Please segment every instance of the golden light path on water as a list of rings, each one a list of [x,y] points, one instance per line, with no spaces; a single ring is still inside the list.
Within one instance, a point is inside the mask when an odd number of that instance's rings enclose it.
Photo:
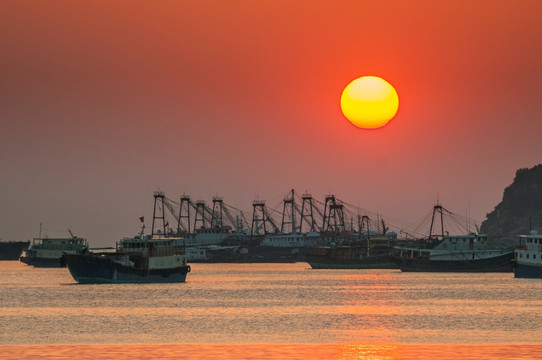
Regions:
[[[0,346],[0,359],[79,359],[83,360],[102,359],[162,359],[166,360],[181,359],[185,360],[208,359],[218,360],[237,359],[248,359],[321,360],[429,360],[485,359],[489,360],[514,359],[537,359],[542,357],[542,345],[525,344],[507,345],[461,345],[377,344],[328,344],[324,345],[312,344],[257,344],[243,345],[191,344],[127,345],[56,345]]]
[[[193,264],[188,281],[183,284],[76,285],[65,269],[36,269],[17,262],[0,262],[0,359],[215,359],[441,359],[542,359],[542,297],[542,280],[515,279],[511,273],[489,274],[425,274],[405,273],[395,270],[311,270],[307,263],[283,264]]]

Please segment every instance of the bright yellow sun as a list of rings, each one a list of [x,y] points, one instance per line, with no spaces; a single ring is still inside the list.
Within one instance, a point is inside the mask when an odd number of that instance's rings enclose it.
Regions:
[[[385,126],[396,114],[398,109],[399,101],[397,93],[393,87],[386,81],[381,78],[373,76],[366,76],[353,80],[344,90],[341,97],[341,108],[344,115],[352,124],[360,128],[371,129],[375,129]]]

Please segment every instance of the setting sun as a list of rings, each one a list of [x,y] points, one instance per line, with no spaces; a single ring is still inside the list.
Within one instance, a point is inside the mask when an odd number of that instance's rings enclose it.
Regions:
[[[371,129],[375,129],[385,126],[397,113],[399,102],[397,93],[393,87],[386,81],[381,78],[373,76],[366,76],[353,80],[344,90],[341,97],[341,108],[344,115],[352,124],[360,128]]]

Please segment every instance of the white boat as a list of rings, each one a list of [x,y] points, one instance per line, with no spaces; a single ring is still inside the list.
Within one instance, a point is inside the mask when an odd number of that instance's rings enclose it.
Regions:
[[[498,249],[487,246],[487,235],[483,234],[468,234],[466,235],[446,236],[440,240],[436,239],[429,239],[419,240],[414,243],[403,243],[395,247],[396,254],[395,259],[398,266],[402,271],[409,272],[512,272],[512,264],[513,252],[505,249]]]
[[[70,238],[56,238],[42,237],[34,238],[28,248],[23,250],[22,254],[19,260],[24,263],[37,267],[63,267],[62,258],[62,254],[80,254],[88,249],[88,243],[86,239],[74,236],[70,230],[68,230],[71,236]]]
[[[519,235],[519,244],[515,251],[514,261],[513,259],[514,275],[515,278],[542,278],[542,234],[538,234],[537,231],[531,231],[530,235]]]
[[[452,214],[440,205],[435,205],[433,210],[430,233],[429,237],[415,240],[407,240],[399,242],[395,247],[395,262],[402,271],[409,272],[512,272],[512,266],[513,250],[489,247],[487,234],[473,233],[461,235],[454,235],[444,234],[444,229],[440,235],[432,235],[432,228],[438,215],[442,219],[443,212]]]
[[[266,234],[263,241],[261,242],[261,246],[273,247],[294,248],[302,248],[313,247],[319,245],[323,245],[325,242],[325,238],[321,236],[319,232],[311,232],[309,233],[298,233],[284,234],[280,233],[274,234]]]

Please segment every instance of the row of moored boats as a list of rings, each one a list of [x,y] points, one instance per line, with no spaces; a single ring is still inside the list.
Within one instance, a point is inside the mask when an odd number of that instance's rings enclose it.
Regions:
[[[297,260],[308,262],[313,269],[399,269],[406,272],[513,272],[516,278],[542,278],[542,236],[533,230],[529,235],[519,235],[518,246],[508,249],[489,247],[487,235],[479,233],[472,233],[464,235],[442,235],[413,240],[397,240],[396,233],[378,234],[367,232],[354,237],[350,234],[283,234],[266,238],[261,245],[262,251],[273,246],[286,247],[289,243],[297,250],[303,249],[304,257]],[[36,267],[52,267],[67,266],[74,279],[80,283],[134,283],[157,282],[184,282],[190,270],[186,241],[183,236],[166,235],[152,230],[150,235],[144,235],[144,224],[138,235],[121,239],[113,249],[90,249],[87,240],[73,235],[68,238],[56,238],[40,237],[33,240],[20,256],[20,261]],[[317,245],[324,239],[328,239],[327,245]],[[438,204],[433,212],[442,209]]]

